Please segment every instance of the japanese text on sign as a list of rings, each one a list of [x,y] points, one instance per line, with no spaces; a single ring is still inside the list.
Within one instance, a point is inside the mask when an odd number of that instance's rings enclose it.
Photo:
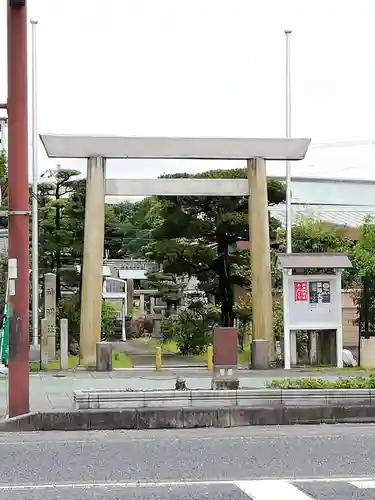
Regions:
[[[294,281],[294,300],[297,301],[307,301],[308,299],[308,289],[307,282],[300,281],[296,281],[295,283]]]

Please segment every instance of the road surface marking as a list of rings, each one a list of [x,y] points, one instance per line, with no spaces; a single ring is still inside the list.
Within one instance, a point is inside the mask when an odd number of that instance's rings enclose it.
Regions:
[[[327,478],[284,478],[286,479],[259,478],[256,480],[196,480],[174,481],[145,481],[145,480],[126,482],[119,481],[93,482],[73,482],[59,483],[25,484],[8,484],[0,483],[0,491],[12,491],[74,489],[104,489],[115,488],[120,489],[143,488],[182,487],[235,485],[245,493],[257,500],[267,500],[275,497],[275,492],[279,500],[311,500],[311,497],[307,495],[300,490],[293,484],[304,483],[325,483],[344,482],[361,489],[375,489],[375,477],[331,477]]]
[[[375,480],[371,480],[370,479],[366,480],[360,481],[353,480],[355,481],[349,481],[349,484],[356,487],[356,488],[363,489],[375,489]]]
[[[0,484],[0,491],[9,490],[23,490],[66,489],[97,489],[116,488],[120,489],[141,488],[181,487],[198,486],[207,486],[234,485],[235,481],[218,480],[214,481],[165,481],[151,482],[147,481],[123,482],[110,481],[106,482],[85,482],[58,483],[32,484]]]
[[[235,485],[239,488],[253,500],[269,500],[275,498],[279,500],[314,500],[310,496],[304,493],[298,488],[292,484],[286,481],[274,480],[267,481],[257,480],[250,481],[246,481],[236,482]]]

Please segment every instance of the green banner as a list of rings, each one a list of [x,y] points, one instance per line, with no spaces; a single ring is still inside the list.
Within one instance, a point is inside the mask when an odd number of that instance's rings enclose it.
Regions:
[[[8,364],[9,352],[9,323],[8,304],[5,305],[4,316],[3,335],[1,349],[1,361],[7,365]]]
[[[8,308],[8,304],[5,304],[4,313],[3,323],[2,327],[0,331],[0,362],[6,365],[8,364],[9,350],[9,321]]]

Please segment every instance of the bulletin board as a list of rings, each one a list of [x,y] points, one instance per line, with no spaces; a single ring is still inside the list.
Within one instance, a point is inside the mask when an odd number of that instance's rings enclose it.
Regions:
[[[288,319],[290,329],[332,328],[335,329],[341,324],[341,280],[335,275],[299,276],[294,275],[287,276],[288,284],[287,290],[288,296]]]

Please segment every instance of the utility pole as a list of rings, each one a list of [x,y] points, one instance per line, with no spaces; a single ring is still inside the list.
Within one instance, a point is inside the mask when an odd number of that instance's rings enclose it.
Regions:
[[[16,275],[14,293],[9,298],[9,417],[29,413],[29,333],[28,329],[29,307],[29,194],[28,171],[28,118],[27,95],[27,23],[26,0],[8,0],[8,14],[7,29],[8,51],[7,59],[8,73],[8,100],[7,104],[8,118],[9,211],[9,258],[15,266]]]
[[[37,21],[30,20],[32,31],[32,333],[32,341],[34,346],[38,346],[39,340],[39,268],[38,264],[39,260],[38,243],[38,152],[37,107],[37,65],[36,42]]]
[[[286,43],[285,48],[285,110],[286,112],[285,117],[286,137],[287,139],[291,138],[291,117],[292,113],[291,82],[291,30],[285,30],[285,39]],[[286,234],[287,252],[288,254],[292,253],[292,198],[291,175],[291,162],[286,160]],[[290,342],[291,346],[290,350],[291,362],[293,366],[297,363],[297,351],[296,332],[291,330],[290,335]]]
[[[290,56],[290,43],[292,30],[285,30],[286,48],[286,69],[285,73],[286,113],[286,137],[287,139],[291,137],[291,79]],[[292,253],[292,213],[291,200],[292,196],[291,187],[291,163],[288,159],[286,162],[286,231],[287,249],[287,253]]]

